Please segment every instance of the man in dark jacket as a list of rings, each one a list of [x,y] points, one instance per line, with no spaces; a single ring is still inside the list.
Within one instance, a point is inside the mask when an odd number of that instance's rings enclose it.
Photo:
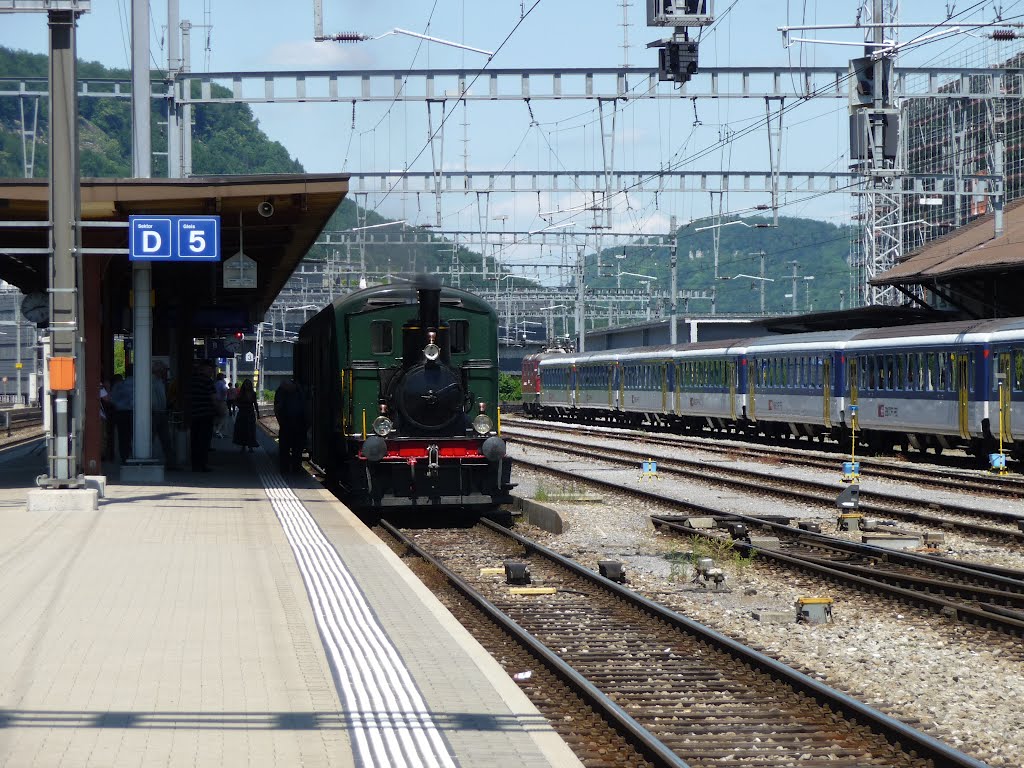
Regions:
[[[290,378],[282,382],[275,393],[274,408],[279,430],[279,464],[281,473],[298,472],[302,471],[302,453],[305,446],[306,434],[305,400],[302,390],[294,380]]]
[[[190,386],[191,416],[191,427],[190,442],[192,470],[198,472],[209,472],[208,459],[216,410],[215,398],[216,394],[213,378],[214,368],[212,362],[204,360],[199,362]]]

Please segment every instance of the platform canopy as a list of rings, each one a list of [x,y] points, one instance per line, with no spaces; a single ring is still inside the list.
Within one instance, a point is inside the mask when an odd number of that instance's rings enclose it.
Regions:
[[[247,287],[225,287],[223,263],[154,263],[153,282],[158,320],[173,321],[187,311],[192,328],[222,329],[257,324],[344,198],[348,188],[348,176],[331,174],[289,174],[283,175],[204,177],[181,179],[84,179],[81,185],[84,259],[102,260],[104,302],[129,307],[132,265],[127,255],[128,228],[89,226],[95,222],[125,222],[130,215],[220,215],[221,224],[221,252],[225,260],[243,250],[256,264],[255,282]],[[20,222],[45,222],[48,218],[48,180],[0,179],[0,223],[0,253],[0,278],[28,293],[47,290],[50,261],[45,254],[24,253],[24,249],[46,249],[48,236],[44,226],[18,226]]]
[[[892,285],[908,291],[919,286],[932,293],[959,310],[967,317],[980,318],[1024,315],[1024,199],[1006,205],[1003,234],[996,238],[992,212],[920,248],[893,268],[871,280],[874,285]]]

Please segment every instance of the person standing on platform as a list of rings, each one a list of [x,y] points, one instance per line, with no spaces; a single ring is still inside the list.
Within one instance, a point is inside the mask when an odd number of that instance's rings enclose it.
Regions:
[[[256,428],[258,413],[257,400],[251,380],[245,379],[235,400],[238,411],[235,420],[233,432],[233,442],[241,447],[242,451],[248,452],[257,447]]]
[[[191,383],[191,430],[190,441],[192,470],[198,472],[209,472],[208,457],[216,412],[216,392],[213,379],[214,367],[212,363],[204,360],[199,362]]]
[[[122,465],[127,462],[131,456],[133,429],[134,389],[134,381],[131,369],[126,369],[126,377],[114,385],[110,394],[110,399],[115,409],[114,414],[114,422],[117,435],[118,450]]]
[[[110,399],[111,384],[103,379],[100,384],[99,394],[100,404],[100,415],[102,430],[102,448],[101,452],[102,460],[106,461],[112,459],[114,440],[114,432],[113,419],[114,409]]]
[[[227,408],[228,412],[232,417],[235,414],[237,405],[237,399],[240,389],[238,382],[228,382],[226,394]]]
[[[228,419],[227,393],[228,389],[225,374],[221,372],[216,375],[215,386],[216,413],[215,416],[215,436],[219,438],[224,437],[224,433]]]
[[[302,390],[293,379],[289,378],[284,380],[275,392],[274,411],[278,422],[279,436],[279,466],[282,473],[298,472],[302,470],[302,453],[305,446],[306,432],[305,402]]]
[[[158,440],[164,455],[165,467],[170,470],[176,469],[169,430],[167,393],[165,381],[167,373],[167,367],[163,361],[155,360],[152,364],[151,398],[152,430],[153,434]]]

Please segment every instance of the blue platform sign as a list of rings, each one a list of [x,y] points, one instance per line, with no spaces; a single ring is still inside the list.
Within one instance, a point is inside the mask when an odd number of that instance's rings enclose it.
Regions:
[[[129,216],[130,261],[177,262],[220,261],[220,216]]]

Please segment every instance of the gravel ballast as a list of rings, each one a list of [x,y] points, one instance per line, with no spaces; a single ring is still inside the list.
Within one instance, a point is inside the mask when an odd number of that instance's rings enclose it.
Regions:
[[[686,615],[754,647],[927,732],[993,766],[1021,766],[1024,743],[1024,658],[1018,642],[998,633],[966,625],[880,597],[838,591],[843,588],[805,574],[788,574],[764,562],[745,562],[722,556],[718,564],[728,574],[724,592],[692,582],[692,571],[681,555],[693,546],[688,540],[654,532],[649,515],[677,513],[669,506],[587,486],[583,480],[568,484],[570,490],[595,492],[603,502],[575,503],[549,500],[568,485],[561,480],[518,466],[515,471],[518,495],[537,499],[559,512],[566,524],[566,531],[558,536],[521,524],[524,533],[596,570],[600,558],[625,561],[630,587]],[[586,461],[529,448],[529,459],[603,479],[650,488],[680,499],[748,514],[765,513],[792,515],[795,520],[822,520],[824,531],[831,533],[837,512],[826,505],[789,504],[775,499],[753,498],[733,490],[662,476],[656,480],[641,480],[639,470],[621,470],[599,460]],[[946,554],[1016,568],[1024,568],[1024,558],[1017,547],[1005,547],[946,532]],[[800,597],[831,597],[834,601],[833,623],[821,625],[761,623],[753,617],[753,611],[785,611],[795,616],[795,601]],[[511,458],[527,454],[512,441]],[[708,456],[709,461],[724,462],[721,456]],[[984,506],[1003,506],[988,499]]]

